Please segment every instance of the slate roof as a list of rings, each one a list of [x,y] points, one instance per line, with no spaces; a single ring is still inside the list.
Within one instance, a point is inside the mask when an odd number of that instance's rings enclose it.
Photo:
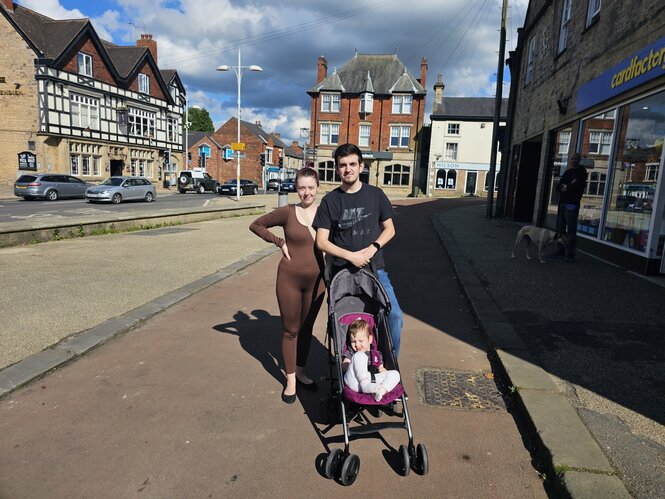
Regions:
[[[191,147],[195,144],[203,140],[209,141],[211,145],[215,145],[217,147],[221,149],[223,146],[217,142],[213,135],[215,132],[192,131],[187,132],[188,147]],[[184,147],[184,138],[183,140],[183,149]]]
[[[495,102],[495,98],[491,97],[443,97],[440,111],[430,116],[432,120],[466,119],[471,120],[475,119],[480,120],[490,121],[494,118]],[[503,98],[501,103],[500,116],[500,120],[506,120],[508,99]]]
[[[14,3],[12,11],[0,9],[18,28],[26,40],[40,56],[55,60],[62,55],[85,30],[90,30],[93,39],[102,46],[101,54],[103,58],[106,53],[118,77],[122,79],[127,79],[140,62],[150,53],[148,47],[130,46],[119,46],[107,41],[99,39],[88,19],[54,20],[22,6]],[[165,85],[173,79],[174,74],[177,74],[175,70],[159,70],[162,76],[160,84],[168,99],[169,92]],[[182,87],[181,82],[177,83]]]
[[[303,157],[302,151],[291,146],[289,146],[284,149],[284,155],[290,157],[295,158],[299,158],[299,159]]]
[[[388,95],[394,92],[407,92],[417,94],[427,94],[422,86],[395,54],[387,55],[364,55],[358,54],[349,61],[322,81],[311,88],[307,93],[315,94],[321,91],[339,91],[354,94],[358,94],[366,91],[368,73],[375,94]]]

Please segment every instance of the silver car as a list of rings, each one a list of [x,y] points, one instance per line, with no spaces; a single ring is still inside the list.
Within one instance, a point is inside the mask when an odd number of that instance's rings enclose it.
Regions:
[[[117,204],[123,201],[134,200],[143,200],[150,203],[156,196],[156,191],[154,186],[150,181],[143,177],[135,177],[115,176],[107,179],[103,182],[96,186],[90,187],[86,190],[85,197],[89,202],[109,202]]]
[[[60,198],[81,198],[85,197],[86,189],[92,186],[92,184],[87,183],[76,177],[64,174],[26,174],[20,176],[14,184],[14,194],[27,200],[42,198],[50,201],[54,201]]]

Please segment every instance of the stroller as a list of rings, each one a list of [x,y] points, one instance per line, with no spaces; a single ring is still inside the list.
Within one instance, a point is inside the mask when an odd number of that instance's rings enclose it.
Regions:
[[[345,443],[344,450],[337,448],[331,450],[326,458],[324,471],[327,478],[338,478],[343,485],[351,485],[358,476],[360,463],[359,456],[349,453],[349,441],[351,436],[373,434],[385,429],[407,429],[408,445],[401,444],[399,450],[401,461],[400,475],[407,476],[412,466],[417,473],[424,475],[428,472],[428,459],[426,447],[422,444],[414,445],[404,389],[401,383],[377,401],[369,394],[355,392],[344,384],[342,367],[343,355],[345,351],[348,326],[358,317],[367,321],[371,329],[374,340],[372,348],[377,348],[382,355],[386,369],[399,371],[387,320],[391,308],[387,294],[375,274],[362,269],[352,269],[344,268],[331,279],[326,279],[328,286],[328,304],[327,345],[330,356],[331,402],[340,411]],[[378,415],[379,410],[390,416],[398,417],[400,422],[372,422],[366,412]],[[402,411],[397,411],[397,401],[401,401]],[[331,425],[326,432],[335,426]]]

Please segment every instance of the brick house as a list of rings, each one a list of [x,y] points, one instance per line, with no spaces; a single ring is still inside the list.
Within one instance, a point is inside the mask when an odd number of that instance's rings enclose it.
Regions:
[[[445,197],[457,197],[465,195],[487,196],[488,182],[487,176],[489,172],[495,107],[495,99],[486,97],[444,97],[442,75],[439,74],[434,87],[434,103],[428,131],[430,135],[427,161],[428,169],[426,177],[427,181],[425,192],[430,196]],[[500,115],[499,130],[500,143],[503,136],[506,116],[507,99],[503,99]],[[497,164],[501,157],[499,152],[497,156]]]
[[[136,46],[119,46],[100,39],[88,19],[54,20],[7,0],[0,0],[0,105],[4,125],[0,131],[0,183],[10,184],[21,174],[39,171],[69,173],[90,181],[98,181],[111,175],[143,175],[156,182],[182,165],[182,115],[185,91],[176,70],[161,70],[157,64],[157,42],[148,34],[142,35]]]
[[[225,163],[223,155],[224,150],[214,137],[212,132],[205,132],[196,131],[192,132],[188,132],[188,161],[189,167],[185,169],[196,168],[202,168],[214,178],[223,182],[233,177],[222,176],[224,172],[222,167]]]
[[[252,180],[258,183],[260,189],[263,189],[268,179],[280,177],[280,157],[283,164],[286,145],[281,139],[279,133],[268,132],[263,129],[260,122],[253,123],[241,120],[240,141],[245,144],[244,156],[241,160],[241,178]],[[237,119],[233,117],[228,120],[210,136],[224,149],[230,148],[232,143],[237,142]],[[222,160],[218,179],[225,180],[236,178],[237,163],[235,159]],[[194,152],[190,146],[190,152],[194,158]]]
[[[357,144],[363,152],[366,167],[361,176],[361,180],[395,193],[407,194],[412,192],[415,174],[419,167],[419,158],[416,154],[415,139],[424,123],[425,109],[427,61],[422,58],[420,79],[416,79],[395,55],[362,55],[357,53],[352,59],[328,76],[328,62],[323,56],[319,57],[316,84],[307,92],[311,98],[310,146],[316,149],[316,156],[313,162],[318,169],[322,182],[337,183],[339,179],[334,170],[333,152],[337,145],[348,142]]]
[[[555,186],[566,168],[571,152],[579,152],[587,163],[588,181],[581,203],[578,225],[578,245],[583,249],[628,268],[646,274],[665,273],[663,245],[665,238],[665,186],[661,174],[665,136],[665,6],[662,2],[604,2],[593,0],[587,2],[531,0],[524,25],[519,31],[517,47],[508,60],[512,78],[507,119],[507,150],[503,156],[497,201],[497,214],[551,228],[556,224],[558,197]]]

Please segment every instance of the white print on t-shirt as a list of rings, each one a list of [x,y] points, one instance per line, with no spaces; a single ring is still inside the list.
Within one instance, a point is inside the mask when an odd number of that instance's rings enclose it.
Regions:
[[[369,227],[359,227],[358,224],[365,218],[372,216],[372,213],[364,214],[365,208],[363,207],[358,207],[356,208],[348,208],[343,210],[340,223],[341,227],[348,228],[354,227],[352,233],[355,236],[369,233]]]

